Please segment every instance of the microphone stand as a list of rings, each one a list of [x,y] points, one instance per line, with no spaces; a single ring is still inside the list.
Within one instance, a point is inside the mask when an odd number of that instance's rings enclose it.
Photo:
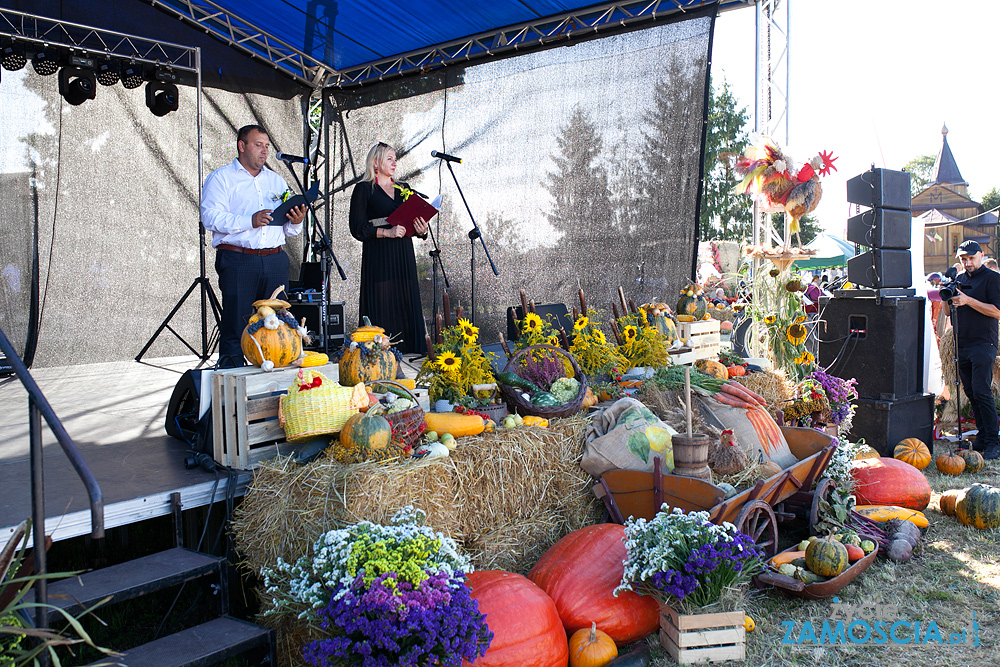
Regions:
[[[330,301],[330,287],[331,264],[335,265],[342,280],[346,281],[346,275],[337,258],[332,248],[332,242],[315,211],[313,203],[307,201],[306,204],[313,217],[314,231],[319,230],[320,239],[312,242],[313,251],[322,255],[323,259],[323,297],[320,306],[320,332],[323,342],[323,352],[329,355],[328,309]],[[284,163],[292,175],[301,195],[305,198],[305,190],[301,181],[289,162]]]
[[[471,298],[471,312],[470,321],[475,326],[476,301],[475,278],[475,251],[476,239],[480,240],[488,261],[495,276],[499,276],[499,272],[491,257],[480,229],[476,222],[449,160],[446,160],[447,167],[455,183],[457,189],[469,215],[473,225],[473,229],[468,232],[470,240]]]
[[[438,269],[439,267],[444,280],[444,292],[450,291],[450,285],[441,256],[441,249],[432,230],[432,225],[428,223],[428,232],[434,248],[428,253],[432,260],[432,291],[433,295],[432,322],[436,323],[438,314],[437,287],[438,289]]]

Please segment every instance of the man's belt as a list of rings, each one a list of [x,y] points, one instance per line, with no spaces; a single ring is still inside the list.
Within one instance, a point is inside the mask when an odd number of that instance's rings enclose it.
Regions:
[[[258,255],[270,255],[281,251],[281,247],[275,248],[270,248],[258,249],[246,248],[230,244],[220,243],[216,248],[245,254]]]

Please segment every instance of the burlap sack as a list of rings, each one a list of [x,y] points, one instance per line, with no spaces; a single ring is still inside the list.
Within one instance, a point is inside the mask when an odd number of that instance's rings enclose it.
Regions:
[[[770,460],[785,469],[799,462],[790,451],[782,432],[766,409],[760,406],[753,409],[737,408],[724,405],[710,398],[702,398],[702,405],[708,408],[725,429],[731,429],[736,440],[748,454],[749,461],[756,463],[761,460]]]
[[[671,435],[675,431],[657,417],[641,401],[626,396],[594,416],[586,434],[584,451],[581,467],[595,478],[599,477],[608,470],[619,469],[653,471],[655,455],[660,457],[663,472],[672,471],[674,466]]]

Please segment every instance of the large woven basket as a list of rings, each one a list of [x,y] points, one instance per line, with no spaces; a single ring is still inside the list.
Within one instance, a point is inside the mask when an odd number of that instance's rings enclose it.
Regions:
[[[404,384],[391,380],[379,380],[366,383],[366,387],[373,388],[377,385],[392,385],[404,390],[417,405],[412,408],[395,413],[383,415],[392,427],[392,444],[405,455],[409,455],[419,440],[424,430],[425,414],[415,396]]]
[[[516,374],[522,358],[533,351],[549,351],[566,357],[574,371],[574,378],[578,380],[580,385],[576,397],[568,403],[557,406],[538,406],[523,398],[520,389],[499,383],[500,390],[511,411],[523,415],[532,415],[547,418],[567,417],[579,413],[587,388],[587,379],[572,354],[562,348],[548,345],[534,345],[522,349],[512,355],[503,372],[512,372]]]
[[[289,388],[288,393],[280,398],[278,415],[280,424],[285,430],[288,442],[303,442],[319,436],[331,434],[339,431],[350,417],[359,411],[351,406],[351,400],[354,390],[349,387],[344,387],[318,372],[312,371],[304,371],[301,378],[297,377]],[[301,388],[310,384],[317,377],[322,378],[322,384],[317,387],[306,389]]]

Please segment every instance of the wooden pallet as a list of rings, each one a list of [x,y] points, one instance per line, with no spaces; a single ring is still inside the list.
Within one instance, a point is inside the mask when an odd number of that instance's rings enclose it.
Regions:
[[[687,615],[679,613],[667,605],[660,604],[660,618],[661,626],[659,637],[662,645],[678,664],[691,664],[703,662],[723,662],[727,660],[741,661],[746,659],[745,642],[744,613],[741,611],[720,613]]]
[[[686,340],[686,345],[694,352],[694,359],[717,358],[721,348],[721,324],[719,320],[710,319],[693,322],[678,322],[677,327],[677,337]]]
[[[271,372],[265,372],[255,366],[218,371],[212,374],[213,443],[215,461],[223,465],[240,469],[251,469],[261,462],[275,456],[295,453],[306,445],[287,442],[284,431],[277,419],[280,396],[286,393],[300,369],[296,367],[277,369]],[[319,372],[332,381],[337,381],[339,377],[337,364],[328,364],[310,369]]]

